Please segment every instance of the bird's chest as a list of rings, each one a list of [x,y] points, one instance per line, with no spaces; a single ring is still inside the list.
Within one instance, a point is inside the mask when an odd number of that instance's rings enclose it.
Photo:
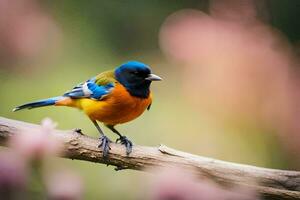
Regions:
[[[101,101],[95,102],[93,108],[89,109],[87,114],[93,119],[103,122],[103,123],[113,125],[127,122],[132,120],[136,118],[142,114],[147,108],[151,103],[151,95],[147,98],[141,98],[135,97],[130,95],[124,87],[117,85],[113,91],[106,97]]]

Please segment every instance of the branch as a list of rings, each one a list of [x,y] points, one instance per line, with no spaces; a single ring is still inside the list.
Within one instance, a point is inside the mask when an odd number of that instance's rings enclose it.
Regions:
[[[228,187],[236,186],[238,185],[253,188],[266,199],[278,199],[282,200],[289,199],[300,199],[300,172],[296,171],[291,171],[270,169],[222,161],[210,158],[195,155],[183,152],[161,145],[158,147],[148,147],[135,145],[131,154],[128,157],[125,152],[125,147],[119,144],[112,143],[108,159],[103,159],[101,150],[97,147],[99,144],[99,140],[71,131],[66,131],[56,130],[53,134],[56,139],[58,139],[64,143],[64,153],[63,157],[73,159],[82,160],[116,166],[116,169],[127,169],[142,170],[156,166],[180,166],[195,171],[199,177],[209,179],[222,185]],[[8,138],[22,131],[38,129],[39,125],[32,124],[23,122],[0,117],[0,144],[4,145]]]

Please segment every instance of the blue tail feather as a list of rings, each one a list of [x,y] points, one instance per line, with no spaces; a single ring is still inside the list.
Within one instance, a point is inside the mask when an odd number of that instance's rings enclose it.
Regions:
[[[18,106],[12,110],[14,111],[13,112],[24,109],[32,109],[34,108],[48,106],[53,105],[59,100],[65,97],[60,96],[58,97],[54,97],[50,98],[37,101],[25,104]]]

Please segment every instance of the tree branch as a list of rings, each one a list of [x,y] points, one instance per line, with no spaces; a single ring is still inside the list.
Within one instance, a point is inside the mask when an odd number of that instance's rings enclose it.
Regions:
[[[205,157],[195,155],[183,152],[161,145],[158,147],[148,147],[135,145],[131,154],[128,157],[125,152],[125,147],[115,143],[111,144],[111,150],[107,159],[103,159],[101,150],[98,148],[99,140],[71,131],[66,131],[56,130],[53,134],[56,139],[58,139],[64,143],[64,153],[63,157],[73,159],[82,160],[106,164],[116,166],[116,169],[126,169],[143,170],[150,167],[159,166],[180,166],[195,171],[199,177],[209,179],[222,185],[228,187],[236,186],[238,185],[253,188],[266,199],[278,199],[282,200],[289,199],[300,199],[300,172],[296,171],[277,170],[227,162]],[[0,117],[0,144],[4,145],[8,138],[23,131],[33,130],[39,128],[39,125],[32,124]]]

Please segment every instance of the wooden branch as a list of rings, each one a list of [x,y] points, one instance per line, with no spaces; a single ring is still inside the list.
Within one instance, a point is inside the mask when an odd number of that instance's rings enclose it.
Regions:
[[[300,199],[300,172],[296,171],[277,170],[227,162],[191,154],[172,149],[162,145],[158,147],[148,147],[135,145],[132,152],[128,157],[125,153],[125,147],[119,144],[111,143],[111,150],[107,159],[103,159],[101,150],[97,147],[99,144],[99,140],[71,131],[66,131],[56,130],[53,134],[55,138],[61,140],[64,144],[64,153],[63,157],[73,159],[82,160],[106,164],[115,166],[119,169],[126,169],[143,170],[150,167],[159,166],[180,166],[195,171],[199,177],[209,179],[228,187],[237,186],[245,186],[253,188],[266,199],[278,199],[282,200],[289,199]],[[39,125],[32,124],[0,117],[0,144],[5,146],[5,141],[11,136],[19,133],[23,131],[33,130],[39,128]]]

